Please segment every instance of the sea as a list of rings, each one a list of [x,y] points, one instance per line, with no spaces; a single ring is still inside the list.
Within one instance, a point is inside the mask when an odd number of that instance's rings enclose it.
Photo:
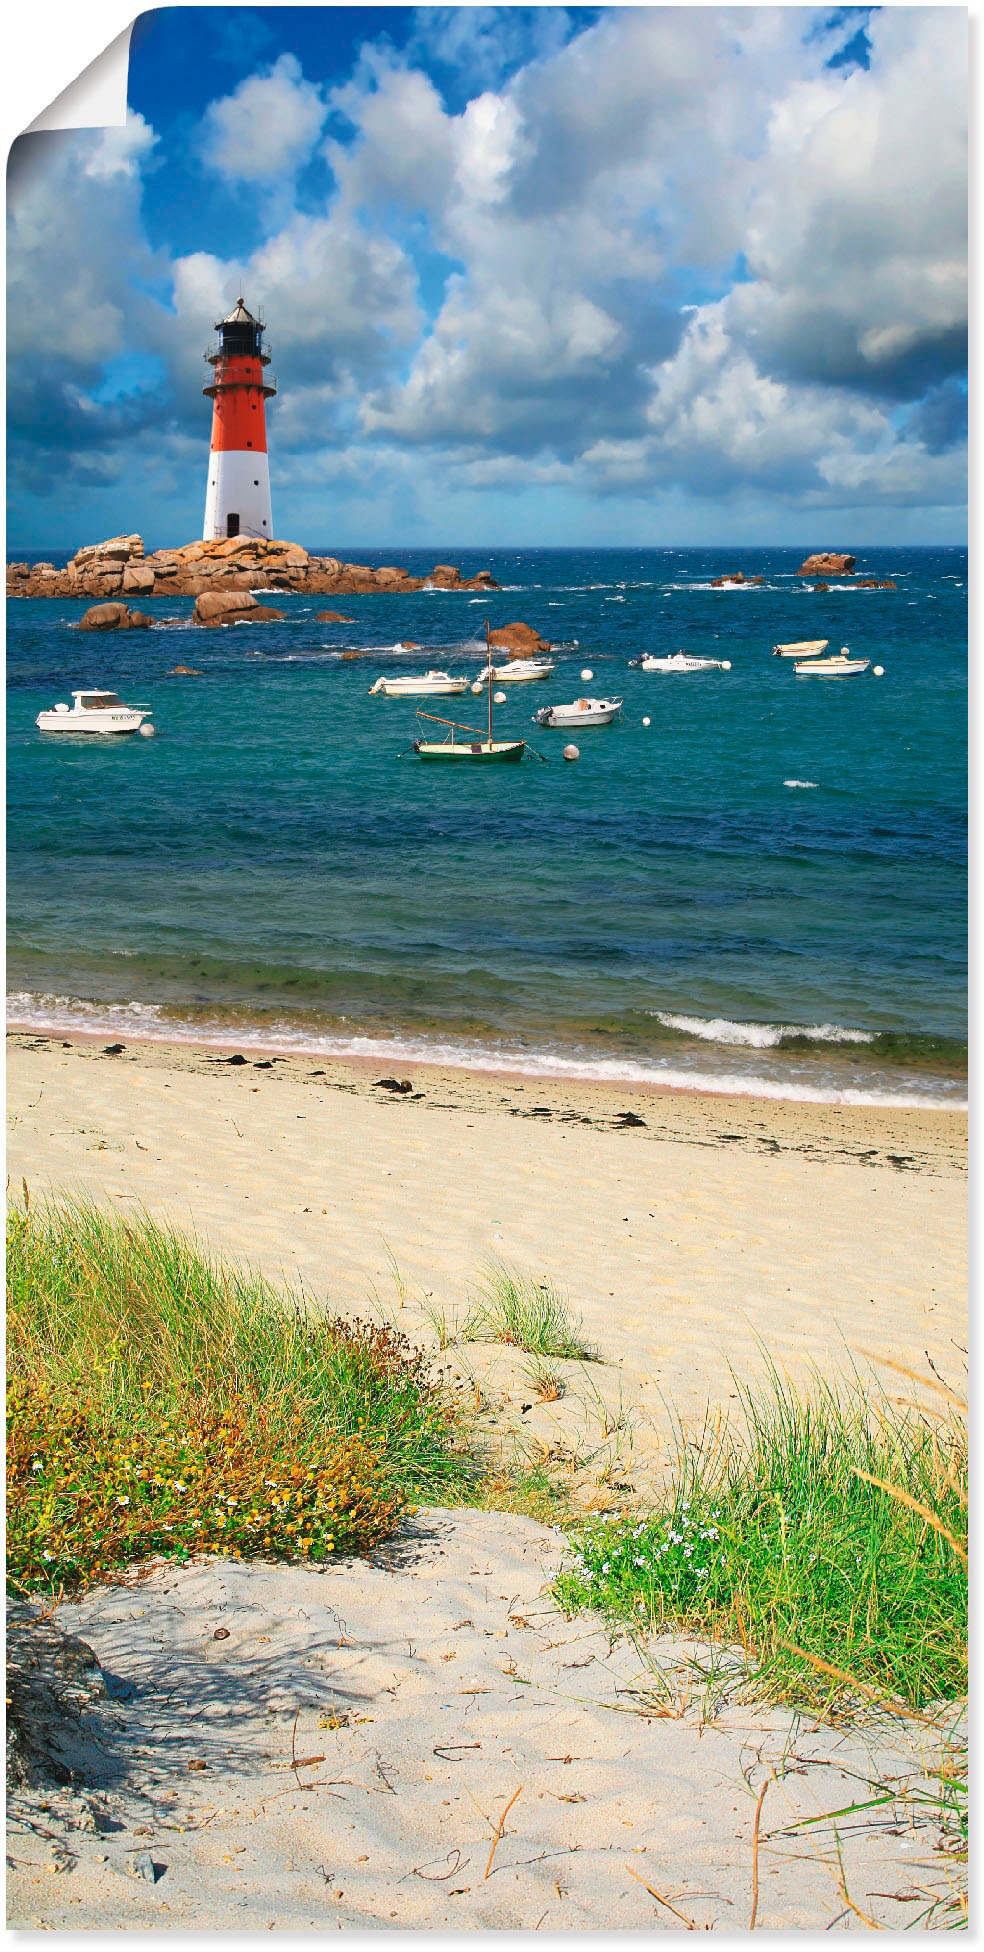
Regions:
[[[349,557],[425,572],[438,560],[493,573],[500,590],[320,598],[274,595],[283,623],[204,630],[191,625],[192,599],[156,599],[145,605],[169,629],[102,636],[76,634],[77,604],[15,599],[8,604],[8,1015],[16,1026],[376,1060],[388,1070],[427,1061],[469,1068],[842,1103],[962,1106],[966,1090],[966,882],[967,556],[961,548],[872,548],[824,593],[796,574],[804,550],[596,548],[393,551],[366,546]],[[550,679],[506,687],[495,736],[530,739],[520,766],[427,765],[414,754],[419,707],[482,727],[483,699],[403,700],[368,695],[380,673],[438,668],[478,673],[486,620],[530,623],[556,647]],[[86,685],[150,706],[157,736],[108,741],[40,735],[35,714]],[[840,683],[802,678],[770,651],[775,642],[820,637],[884,668]],[[537,707],[588,695],[622,699],[620,720],[579,734],[577,762],[561,757],[569,736],[531,723]],[[692,676],[645,675],[630,659],[681,649],[729,662],[731,669]],[[716,590],[711,578],[739,570],[764,581]],[[860,590],[862,576],[892,579],[895,590]],[[318,622],[328,605],[351,621]]]

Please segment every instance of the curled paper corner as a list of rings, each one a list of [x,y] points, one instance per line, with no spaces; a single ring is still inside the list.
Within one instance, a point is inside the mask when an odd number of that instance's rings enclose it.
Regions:
[[[24,133],[67,129],[124,126],[126,122],[130,40],[134,23],[132,21],[28,126]]]

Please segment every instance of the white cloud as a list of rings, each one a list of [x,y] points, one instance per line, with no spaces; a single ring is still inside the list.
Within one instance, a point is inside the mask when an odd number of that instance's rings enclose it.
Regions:
[[[56,139],[42,171],[15,171],[10,269],[15,425],[24,430],[25,465],[108,469],[142,423],[140,402],[99,404],[102,366],[137,342],[164,361],[171,409],[154,464],[174,467],[206,423],[200,350],[239,289],[267,316],[281,390],[271,414],[271,445],[280,479],[309,487],[361,473],[384,506],[445,506],[445,494],[579,496],[605,502],[676,495],[736,505],[744,495],[780,507],[951,504],[962,499],[960,428],[965,292],[965,25],[957,8],[893,7],[869,15],[870,68],[825,65],[852,27],[805,7],[612,8],[572,38],[569,18],[518,33],[513,9],[446,9],[422,14],[417,41],[401,60],[385,47],[363,50],[352,81],[328,94],[287,54],[206,110],[199,141],[209,166],[228,181],[259,186],[256,243],[241,257],[194,250],[168,262],[147,248],[140,217],[140,172],[160,164],[156,134],[138,116],[124,129]],[[419,62],[430,52],[449,62],[457,46],[473,80],[472,97],[454,111]],[[321,145],[334,183],[299,209],[294,175]],[[444,286],[418,285],[418,262]],[[40,405],[58,399],[59,427]]]
[[[209,166],[224,177],[243,182],[266,183],[295,171],[313,152],[328,112],[319,89],[305,79],[297,57],[286,52],[265,72],[247,77],[231,95],[210,104],[203,122],[202,153]]]

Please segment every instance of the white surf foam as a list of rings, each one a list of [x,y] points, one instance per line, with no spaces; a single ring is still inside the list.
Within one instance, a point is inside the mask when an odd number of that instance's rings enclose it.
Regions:
[[[321,1033],[282,1023],[236,1026],[203,1021],[194,1025],[168,1015],[161,1006],[141,1003],[107,1004],[60,996],[19,992],[8,996],[8,1026],[11,1030],[121,1036],[197,1047],[369,1060],[383,1064],[423,1064],[483,1073],[508,1073],[534,1078],[618,1084],[623,1083],[683,1091],[812,1103],[909,1108],[967,1110],[966,1098],[940,1092],[938,1079],[922,1089],[845,1088],[805,1083],[800,1079],[691,1069],[668,1062],[612,1058],[600,1059],[512,1047],[454,1043],[403,1033],[391,1037]],[[671,1021],[686,1026],[706,1020],[682,1018]],[[736,1026],[740,1029],[778,1030],[778,1026]],[[857,1041],[871,1041],[867,1033],[852,1033]]]
[[[816,789],[819,783],[790,778],[783,781],[784,787],[792,789]]]
[[[875,1041],[874,1033],[842,1027],[834,1024],[806,1025],[737,1022],[722,1018],[709,1019],[658,1011],[654,1014],[665,1026],[710,1042],[759,1049],[776,1048],[786,1036],[803,1037],[819,1043],[838,1044],[869,1044]]]

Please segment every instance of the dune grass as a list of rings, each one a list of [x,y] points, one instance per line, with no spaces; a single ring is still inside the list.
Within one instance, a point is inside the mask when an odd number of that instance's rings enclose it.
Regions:
[[[497,1342],[518,1347],[534,1356],[586,1360],[598,1359],[584,1339],[582,1320],[573,1316],[565,1299],[552,1284],[519,1275],[500,1262],[490,1263],[460,1332],[465,1341]]]
[[[951,1398],[941,1414],[899,1405],[856,1383],[838,1390],[818,1381],[802,1396],[773,1371],[764,1389],[742,1391],[743,1428],[705,1433],[695,1445],[680,1441],[670,1490],[656,1511],[643,1518],[591,1522],[576,1535],[574,1556],[557,1583],[558,1598],[570,1610],[591,1605],[613,1620],[648,1631],[676,1631],[742,1647],[759,1696],[817,1706],[833,1698],[898,1702],[914,1709],[964,1696],[967,1683],[967,1427],[960,1406]]]
[[[83,1200],[8,1209],[8,1577],[15,1593],[68,1588],[153,1554],[185,1556],[194,1551],[309,1556],[368,1549],[388,1533],[410,1501],[465,1493],[474,1470],[466,1454],[459,1410],[426,1357],[388,1326],[331,1318],[297,1292],[281,1292],[255,1271],[217,1259],[195,1241],[156,1221],[108,1213]]]

